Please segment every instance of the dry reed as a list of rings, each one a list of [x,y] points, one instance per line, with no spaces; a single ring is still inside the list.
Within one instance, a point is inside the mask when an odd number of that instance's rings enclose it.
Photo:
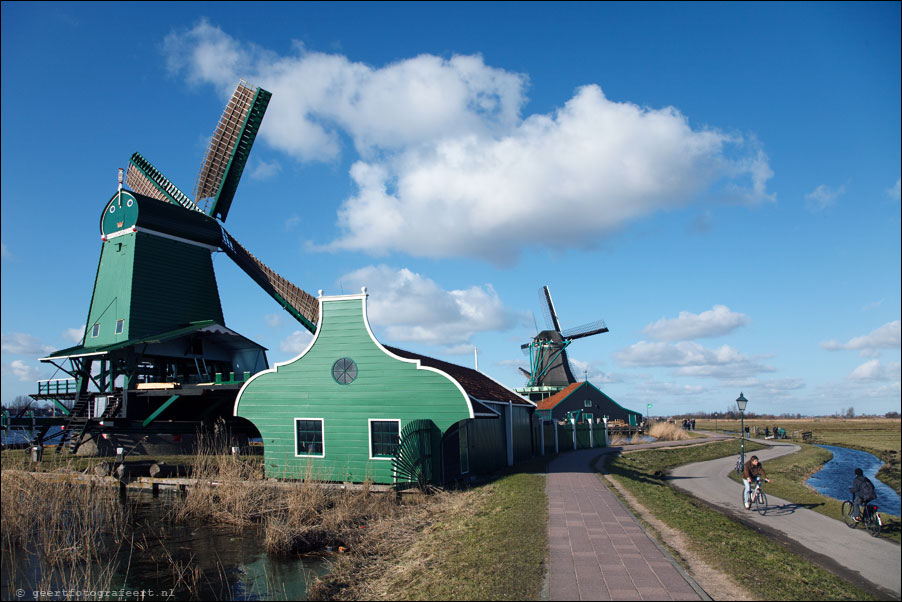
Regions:
[[[660,441],[676,441],[692,439],[692,436],[678,425],[666,422],[657,422],[651,426],[648,432],[649,435]]]

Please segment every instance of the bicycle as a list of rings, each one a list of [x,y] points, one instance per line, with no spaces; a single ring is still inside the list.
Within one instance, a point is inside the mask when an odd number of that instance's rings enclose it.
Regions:
[[[842,518],[849,528],[855,528],[860,524],[865,526],[870,534],[874,537],[879,536],[882,528],[882,520],[878,512],[878,506],[874,504],[870,501],[863,504],[864,508],[860,516],[860,520],[856,521],[853,516],[854,510],[854,505],[852,500],[845,500],[842,506]]]
[[[766,495],[761,487],[762,483],[759,477],[756,481],[754,489],[750,493],[749,502],[755,506],[755,510],[762,516],[766,514],[768,507]],[[745,496],[745,491],[743,488],[743,505],[746,501]]]

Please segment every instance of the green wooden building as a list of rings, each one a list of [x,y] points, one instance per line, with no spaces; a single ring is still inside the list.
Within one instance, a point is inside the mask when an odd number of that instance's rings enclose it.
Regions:
[[[309,478],[324,481],[394,483],[420,471],[421,477],[434,484],[442,484],[515,463],[533,455],[534,404],[477,371],[380,344],[371,331],[366,314],[366,290],[361,294],[320,298],[319,322],[311,345],[297,358],[255,375],[241,388],[235,403],[235,415],[253,422],[263,437],[266,475],[277,478]]]
[[[595,422],[599,419],[606,418],[613,420],[619,420],[631,426],[639,426],[642,422],[642,414],[623,407],[599,389],[587,381],[571,384],[556,394],[544,399],[537,404],[537,413],[543,418],[558,421],[568,419],[573,416],[578,416],[578,422]]]

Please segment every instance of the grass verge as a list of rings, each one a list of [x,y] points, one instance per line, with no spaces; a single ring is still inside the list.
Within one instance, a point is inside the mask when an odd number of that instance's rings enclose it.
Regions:
[[[385,527],[377,545],[374,539],[365,554],[348,554],[338,557],[331,572],[320,579],[310,592],[310,599],[429,600],[540,600],[542,591],[547,544],[547,504],[544,475],[519,472],[466,491],[437,494],[426,512],[410,514]]]
[[[757,532],[706,506],[701,502],[668,486],[663,479],[665,471],[679,465],[733,455],[736,450],[736,441],[724,441],[696,447],[638,451],[618,457],[608,462],[607,471],[659,520],[684,534],[691,552],[719,571],[729,575],[765,599],[780,600],[864,600],[873,598],[866,592],[788,550],[778,542]],[[750,441],[746,446],[747,453],[762,447]]]
[[[842,501],[821,494],[805,484],[808,478],[833,457],[828,450],[809,444],[799,444],[802,449],[798,452],[763,462],[767,476],[773,481],[765,486],[766,493],[798,504],[836,520],[840,520]],[[900,517],[881,513],[884,525],[881,535],[896,542],[900,542]],[[730,477],[740,483],[740,476],[733,472]],[[853,477],[849,476],[849,486]]]

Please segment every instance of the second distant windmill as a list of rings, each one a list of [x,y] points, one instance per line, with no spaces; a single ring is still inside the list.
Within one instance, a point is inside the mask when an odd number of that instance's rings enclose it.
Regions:
[[[530,370],[520,369],[527,378],[526,386],[516,391],[536,401],[555,393],[576,382],[567,354],[566,349],[574,340],[609,332],[604,320],[599,320],[562,331],[548,286],[544,286],[539,292],[540,301],[546,320],[546,329],[536,334],[531,342],[521,345],[521,349],[528,353],[530,358]]]

